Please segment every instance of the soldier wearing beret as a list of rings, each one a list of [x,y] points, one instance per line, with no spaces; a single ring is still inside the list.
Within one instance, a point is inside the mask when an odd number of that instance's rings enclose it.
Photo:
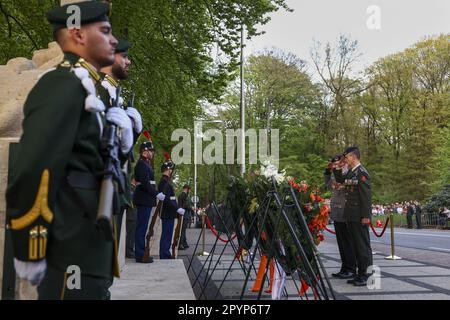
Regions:
[[[128,78],[129,67],[131,64],[128,53],[131,46],[128,40],[120,39],[115,49],[115,57],[114,64],[101,69],[102,82],[97,86],[101,97],[105,104],[111,104],[116,99],[117,89],[122,81]],[[130,151],[129,159],[121,159],[125,162],[124,173],[127,178],[124,193],[120,198],[120,212],[116,217],[119,239],[120,239],[122,220],[123,214],[127,211],[127,217],[133,215],[134,211],[131,192],[131,164],[134,160],[133,155]],[[130,119],[133,126],[133,145],[137,140],[143,128],[141,115],[137,109],[132,105],[133,101],[130,101],[125,105],[122,97],[119,97],[118,105],[124,110]]]
[[[110,5],[95,1],[86,1],[74,4],[80,9],[80,24],[75,26],[68,23],[72,14],[67,5],[53,9],[47,13],[47,18],[53,27],[54,37],[64,52],[64,61],[41,77],[28,96],[24,108],[23,133],[18,148],[14,171],[8,185],[7,194],[7,223],[12,235],[16,270],[19,277],[30,280],[33,285],[38,285],[39,299],[108,299],[112,276],[118,276],[117,251],[116,241],[109,241],[96,225],[102,175],[104,164],[101,152],[101,138],[105,127],[111,123],[121,130],[120,153],[127,155],[133,144],[132,125],[127,113],[119,108],[110,108],[101,101],[96,86],[101,80],[100,69],[114,63],[114,53],[117,42],[113,35],[108,17]],[[80,281],[75,281],[69,286],[68,279],[73,275]]]
[[[369,227],[371,220],[371,192],[370,175],[360,162],[360,152],[358,147],[354,146],[346,149],[344,153],[345,160],[350,168],[349,172],[344,176],[341,169],[334,169],[336,181],[345,185],[345,201],[344,216],[355,253],[358,270],[355,278],[347,282],[356,286],[365,286],[368,278],[367,268],[372,265],[372,251],[370,243]]]
[[[171,259],[172,257],[170,250],[174,228],[174,221],[178,215],[184,215],[185,211],[184,209],[179,207],[176,199],[175,192],[170,180],[176,164],[169,160],[162,164],[161,168],[162,176],[157,189],[163,192],[164,196],[161,214],[162,226],[162,230],[160,242],[160,259]]]

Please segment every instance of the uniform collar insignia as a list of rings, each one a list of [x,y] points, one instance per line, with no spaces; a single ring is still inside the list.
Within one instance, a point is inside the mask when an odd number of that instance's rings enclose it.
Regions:
[[[69,62],[71,61],[65,60],[59,65],[66,68],[68,68],[72,67],[72,64]]]

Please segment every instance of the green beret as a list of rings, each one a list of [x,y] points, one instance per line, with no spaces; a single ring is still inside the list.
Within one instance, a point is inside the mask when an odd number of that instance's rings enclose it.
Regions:
[[[131,46],[129,42],[128,41],[123,39],[119,39],[118,42],[117,47],[116,45],[115,51],[116,53],[127,52]]]
[[[80,24],[83,25],[91,23],[105,21],[109,21],[108,15],[109,15],[110,8],[109,4],[103,2],[97,1],[85,1],[81,2],[77,2],[58,7],[51,10],[46,13],[47,20],[52,24],[54,32],[60,29],[67,28],[67,23],[69,19],[70,23],[75,21],[73,16],[76,11],[72,10],[66,11],[71,6],[77,6],[80,10]]]

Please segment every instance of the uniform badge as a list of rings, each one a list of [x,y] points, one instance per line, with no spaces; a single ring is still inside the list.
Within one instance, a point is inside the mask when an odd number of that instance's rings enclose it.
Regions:
[[[364,175],[361,177],[361,182],[364,183],[365,183],[367,179],[366,178]]]

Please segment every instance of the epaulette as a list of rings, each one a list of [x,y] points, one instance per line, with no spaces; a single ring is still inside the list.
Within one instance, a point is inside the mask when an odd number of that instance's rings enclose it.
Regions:
[[[101,79],[100,75],[98,73],[95,69],[94,67],[93,67],[82,58],[81,58],[75,63],[75,67],[82,67],[86,69],[89,73],[89,74],[95,82],[99,82]]]
[[[117,81],[110,76],[106,74],[104,79],[107,81],[113,86],[117,88],[119,84]]]
[[[359,171],[360,169],[361,173],[364,173],[368,176],[370,176],[369,173],[365,167],[361,165],[359,168]]]

